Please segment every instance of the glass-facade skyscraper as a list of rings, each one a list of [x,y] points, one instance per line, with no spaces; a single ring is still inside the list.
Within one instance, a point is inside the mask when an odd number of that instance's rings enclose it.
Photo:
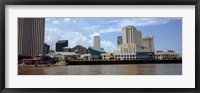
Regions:
[[[64,51],[64,47],[68,47],[68,40],[58,40],[56,43],[56,52],[60,52]]]

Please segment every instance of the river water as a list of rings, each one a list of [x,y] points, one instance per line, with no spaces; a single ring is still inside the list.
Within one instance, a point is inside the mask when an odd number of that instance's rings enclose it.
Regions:
[[[182,64],[117,64],[114,65],[78,65],[60,66],[40,66],[36,67],[32,66],[19,66],[18,69],[18,75],[182,75]]]

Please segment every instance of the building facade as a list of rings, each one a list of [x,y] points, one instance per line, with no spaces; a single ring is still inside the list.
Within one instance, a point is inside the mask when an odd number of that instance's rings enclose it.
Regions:
[[[118,49],[122,52],[120,53],[130,53],[143,51],[142,42],[142,33],[135,28],[136,27],[130,26],[126,26],[126,27],[122,29],[122,44],[121,49]]]
[[[97,48],[101,48],[100,43],[100,36],[94,36],[94,47]]]
[[[122,44],[122,36],[118,36],[117,41],[118,46],[120,44]]]
[[[79,54],[87,54],[87,48],[84,47],[80,45],[76,45],[76,46],[72,48],[72,50],[73,52],[78,51]]]
[[[18,18],[18,55],[24,55],[33,56],[37,56],[44,53],[44,39],[45,23],[45,18]]]
[[[65,52],[72,52],[72,48],[68,47],[64,47],[63,50]]]
[[[49,46],[46,42],[44,45],[44,54],[48,54],[50,49],[50,44]]]
[[[106,51],[105,51],[100,48],[93,47],[89,47],[88,50],[89,54],[91,54],[90,58],[93,59],[100,59],[101,58],[101,54],[104,53],[106,53]]]
[[[136,60],[136,53],[103,53],[105,54],[100,54],[102,55],[102,59],[105,60],[111,60],[109,59],[118,60]]]
[[[68,47],[68,40],[58,40],[56,43],[56,52],[60,52],[64,51],[64,49],[63,51],[64,47]]]
[[[181,59],[180,54],[178,53],[169,51],[165,52],[161,51],[157,51],[155,54],[155,59],[158,60],[170,60],[177,59]]]
[[[155,53],[153,52],[136,52],[136,59],[147,60],[154,60],[155,58],[154,59]]]
[[[144,36],[143,39],[143,44],[144,50],[148,51],[149,52],[154,52],[155,51],[154,46],[154,39],[152,35],[148,35],[150,36]]]
[[[117,47],[119,51],[122,47],[122,36],[118,36],[117,39]]]

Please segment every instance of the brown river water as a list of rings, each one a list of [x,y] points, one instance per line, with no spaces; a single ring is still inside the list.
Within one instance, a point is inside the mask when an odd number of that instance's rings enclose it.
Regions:
[[[36,67],[32,66],[19,66],[18,69],[18,75],[182,75],[182,64],[117,64],[114,65],[77,65],[59,66],[40,66]]]

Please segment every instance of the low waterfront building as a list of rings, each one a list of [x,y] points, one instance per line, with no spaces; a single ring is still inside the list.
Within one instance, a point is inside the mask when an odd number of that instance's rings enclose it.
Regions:
[[[73,52],[72,49],[73,48],[68,47],[64,47],[63,50],[63,52]]]
[[[136,59],[141,59],[144,60],[142,59],[148,60],[152,60],[156,58],[154,58],[155,54],[154,52],[136,52]]]
[[[135,60],[136,58],[136,53],[120,53],[117,52],[113,53],[105,53],[100,55],[102,55],[102,59],[105,60]]]
[[[91,59],[101,59],[101,55],[102,53],[106,53],[106,51],[102,50],[104,49],[93,47],[89,47],[88,50],[89,54],[91,54]]]
[[[87,61],[91,60],[91,54],[84,54],[80,55],[80,57],[82,60],[86,60]]]
[[[75,52],[76,51],[80,54],[87,54],[87,48],[84,47],[80,45],[77,45],[71,49],[73,50],[71,51]]]
[[[116,58],[114,54],[114,53],[107,52],[102,54],[101,53],[102,59],[103,60],[116,60]]]
[[[74,60],[77,59],[77,54],[74,52],[55,52],[54,57],[58,58],[60,62],[61,61],[66,60],[66,59],[70,60]]]
[[[102,58],[102,60],[175,60],[183,58],[181,57],[183,56],[179,53],[173,52],[143,52],[129,53],[125,53],[116,52],[112,53],[105,53],[101,54]]]
[[[167,60],[180,59],[179,56],[180,56],[179,53],[173,52],[156,52],[155,55],[155,59],[158,60]]]

